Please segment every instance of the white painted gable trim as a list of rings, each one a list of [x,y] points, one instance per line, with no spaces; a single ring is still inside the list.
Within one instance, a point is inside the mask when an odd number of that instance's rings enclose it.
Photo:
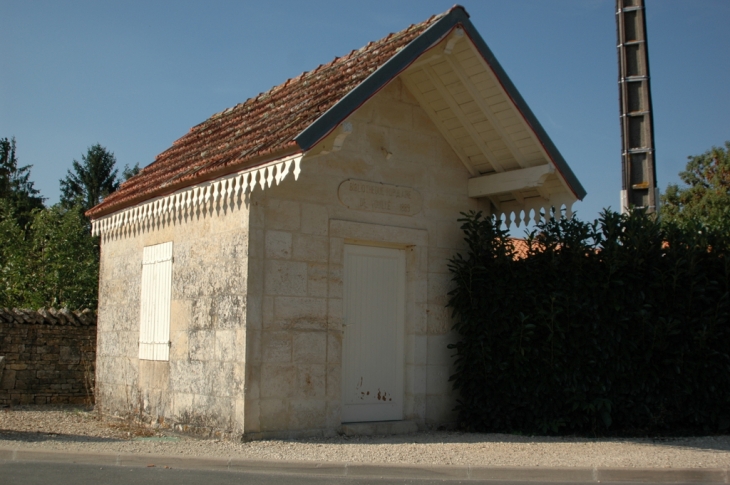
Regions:
[[[243,197],[248,189],[250,193],[258,186],[262,190],[271,187],[274,182],[278,185],[291,173],[297,181],[301,170],[301,161],[304,154],[298,153],[223,177],[179,190],[169,195],[158,197],[92,221],[92,234],[112,238],[125,237],[134,231],[151,228],[170,219],[193,213],[196,209],[209,209],[227,204],[231,207]]]
[[[527,226],[531,221],[536,223],[553,218],[552,211],[555,210],[555,217],[565,216],[567,218],[572,218],[573,214],[573,206],[576,201],[575,197],[571,194],[565,193],[551,194],[548,199],[542,197],[533,197],[501,203],[498,204],[493,198],[491,203],[495,206],[491,214],[500,219],[509,228],[513,223],[517,228],[523,223]]]
[[[551,217],[551,212],[553,208],[568,218],[572,217],[573,211],[572,207],[576,200],[572,194],[564,191],[549,194],[542,188],[547,178],[556,172],[555,168],[549,164],[473,177],[468,180],[468,193],[471,198],[489,197],[494,207],[492,214],[501,219],[509,227],[514,223],[518,228],[523,222],[526,226],[531,221],[538,222],[543,219]],[[515,200],[504,203],[497,203],[497,196],[506,193],[511,193],[515,196]],[[519,190],[536,189],[539,197],[519,197]]]

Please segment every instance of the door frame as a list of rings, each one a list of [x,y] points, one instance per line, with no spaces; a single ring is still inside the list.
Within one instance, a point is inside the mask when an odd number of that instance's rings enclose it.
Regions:
[[[405,285],[404,334],[403,419],[414,421],[418,424],[425,424],[426,402],[427,296],[428,251],[428,230],[331,219],[329,223],[330,255],[328,259],[328,306],[327,397],[327,426],[334,428],[340,427],[342,420],[342,362],[344,283],[344,245],[349,244],[398,249],[404,250],[405,262]]]

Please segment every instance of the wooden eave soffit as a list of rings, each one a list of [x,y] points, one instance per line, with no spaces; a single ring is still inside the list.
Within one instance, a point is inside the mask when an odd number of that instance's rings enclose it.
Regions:
[[[555,172],[555,168],[549,164],[533,167],[491,174],[475,177],[468,180],[468,196],[474,198],[495,196],[494,195],[513,192],[531,188],[538,188],[543,185],[548,176]]]
[[[463,29],[457,28],[436,46],[411,65],[401,78],[406,86],[417,99],[426,113],[444,136],[471,175],[468,184],[468,196],[475,198],[488,197],[496,207],[500,207],[495,196],[502,194],[511,194],[517,203],[524,204],[523,191],[535,188],[543,200],[550,200],[550,196],[542,187],[548,177],[557,171],[544,152],[544,164],[530,167],[530,163],[525,158],[468,75],[461,63],[452,54],[456,45],[460,42],[467,42],[469,49],[475,58],[481,58],[475,47],[465,35]],[[463,112],[459,104],[432,67],[438,62],[445,62],[464,90],[497,133],[504,144],[520,168],[510,170],[503,167],[472,124],[467,114]],[[418,72],[424,74],[438,93],[441,100],[447,105],[467,134],[469,139],[493,168],[494,172],[484,175],[480,174],[466,154],[463,146],[452,136],[443,119],[435,112],[433,107],[416,85],[411,75]],[[498,85],[499,81],[491,69],[485,66],[484,72]],[[528,127],[526,131],[537,146],[542,147],[533,131]]]

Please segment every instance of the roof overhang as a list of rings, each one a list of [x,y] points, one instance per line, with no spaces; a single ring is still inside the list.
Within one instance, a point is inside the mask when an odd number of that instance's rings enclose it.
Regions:
[[[339,126],[342,121],[394,79],[400,78],[445,138],[470,174],[469,193],[470,197],[488,197],[496,213],[516,222],[538,219],[541,212],[548,212],[551,207],[565,207],[569,214],[574,201],[585,198],[586,192],[570,168],[473,25],[463,8],[456,6],[389,60],[297,136],[295,140],[304,151],[311,149]]]
[[[246,194],[258,190],[264,190],[284,181],[290,173],[297,180],[301,172],[301,162],[304,154],[299,152],[231,173],[213,180],[201,182],[193,186],[185,187],[168,194],[156,197],[101,217],[92,220],[92,235],[100,235],[106,238],[114,238],[127,236],[173,221],[192,217],[196,214],[229,210],[240,205]]]

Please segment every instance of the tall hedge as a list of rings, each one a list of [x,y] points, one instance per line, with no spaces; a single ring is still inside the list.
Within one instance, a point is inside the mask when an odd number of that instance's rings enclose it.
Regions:
[[[639,211],[624,215],[606,211],[592,224],[556,216],[538,225],[526,240],[527,254],[517,255],[515,245],[498,221],[477,213],[465,214],[462,220],[468,251],[449,262],[456,288],[449,295],[459,341],[450,347],[456,350],[456,372],[451,378],[460,395],[458,409],[460,424],[464,429],[497,432],[610,434],[720,432],[730,429],[730,264],[727,235],[696,225],[682,227],[661,224]]]

